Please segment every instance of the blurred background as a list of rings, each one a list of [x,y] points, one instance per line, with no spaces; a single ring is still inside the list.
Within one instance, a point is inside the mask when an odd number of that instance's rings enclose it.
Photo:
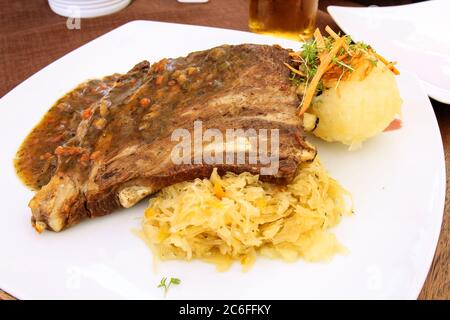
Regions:
[[[78,26],[74,21],[67,21],[67,18],[57,15],[51,10],[47,0],[0,0],[1,13],[0,18],[0,73],[8,76],[0,78],[0,97],[24,80],[45,66],[67,53],[93,39],[129,21],[141,19],[211,26],[248,31],[249,0],[211,0],[207,3],[201,4],[192,4],[180,3],[175,0],[132,0],[128,6],[116,13],[96,18],[81,19]],[[317,23],[319,27],[323,27],[327,24],[337,29],[332,19],[326,12],[327,5],[357,6],[406,4],[416,2],[412,0],[399,0],[395,1],[377,0],[320,0],[317,16]]]

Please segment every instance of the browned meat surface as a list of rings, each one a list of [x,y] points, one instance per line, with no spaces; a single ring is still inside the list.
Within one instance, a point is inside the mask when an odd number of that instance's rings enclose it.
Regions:
[[[199,177],[209,176],[213,168],[217,167],[222,174],[227,171],[259,173],[262,164],[173,164],[170,154],[178,141],[172,141],[171,135],[175,129],[184,128],[192,132],[194,120],[203,121],[203,129],[216,128],[223,132],[228,128],[278,129],[280,138],[279,157],[279,171],[274,175],[260,177],[268,181],[285,183],[292,179],[300,162],[311,160],[316,151],[303,140],[299,119],[294,115],[299,102],[289,79],[289,70],[282,64],[289,61],[288,51],[277,46],[247,45],[233,46],[223,46],[200,52],[195,52],[183,58],[165,59],[155,64],[147,71],[145,62],[135,67],[131,72],[140,74],[131,81],[118,81],[107,94],[89,107],[89,112],[84,111],[73,137],[54,151],[58,159],[57,169],[47,185],[38,191],[30,203],[35,227],[39,230],[48,229],[59,231],[77,222],[84,217],[94,217],[107,214],[119,207],[130,207],[146,196],[174,183]]]

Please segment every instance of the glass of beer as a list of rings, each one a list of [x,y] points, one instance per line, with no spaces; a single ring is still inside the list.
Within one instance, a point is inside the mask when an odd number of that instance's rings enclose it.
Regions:
[[[305,40],[309,38],[313,35],[318,5],[318,0],[250,0],[249,23],[249,27],[251,31],[259,33],[282,37],[299,41]]]

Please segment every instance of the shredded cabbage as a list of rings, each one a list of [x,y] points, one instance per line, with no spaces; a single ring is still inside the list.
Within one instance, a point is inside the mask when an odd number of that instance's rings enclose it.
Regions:
[[[330,177],[317,158],[311,163],[301,165],[294,180],[286,186],[282,186],[261,182],[258,176],[245,173],[238,175],[228,173],[221,178],[215,169],[209,179],[196,179],[190,182],[183,182],[165,188],[152,198],[143,218],[142,227],[142,235],[160,260],[175,259],[191,260],[195,258],[214,263],[222,271],[230,267],[235,260],[240,261],[244,270],[248,270],[252,265],[258,253],[271,258],[280,258],[286,261],[294,261],[300,258],[310,261],[327,260],[336,253],[345,251],[334,235],[328,229],[338,224],[342,216],[352,213],[347,201],[348,192]]]

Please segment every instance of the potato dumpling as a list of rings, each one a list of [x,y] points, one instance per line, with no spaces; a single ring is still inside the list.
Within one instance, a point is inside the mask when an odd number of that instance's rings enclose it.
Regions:
[[[323,78],[325,88],[322,93],[314,98],[308,112],[317,116],[319,120],[317,126],[313,132],[318,137],[330,142],[337,141],[355,148],[359,147],[363,141],[380,133],[401,113],[401,106],[402,102],[394,75],[388,67],[380,61],[376,62],[363,56],[357,64],[353,64],[354,70],[340,79],[332,78],[328,80]]]

